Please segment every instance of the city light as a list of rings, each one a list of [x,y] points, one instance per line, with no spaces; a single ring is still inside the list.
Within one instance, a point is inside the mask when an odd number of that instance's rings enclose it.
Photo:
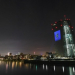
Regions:
[[[11,52],[8,52],[8,57],[10,53]]]
[[[35,51],[34,54],[35,56]]]
[[[51,25],[53,25],[52,23]]]
[[[52,28],[52,30],[53,30],[53,29]]]
[[[59,20],[62,21],[62,19]]]
[[[56,26],[56,28],[57,28],[57,27]]]
[[[66,17],[66,15],[63,16]]]
[[[62,24],[61,25],[62,27]]]
[[[56,21],[55,23],[57,23]]]

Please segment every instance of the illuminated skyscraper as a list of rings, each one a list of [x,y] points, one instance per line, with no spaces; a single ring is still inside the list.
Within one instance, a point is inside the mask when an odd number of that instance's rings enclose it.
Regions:
[[[66,56],[70,57],[75,56],[75,49],[74,36],[73,28],[71,24],[70,19],[66,19],[64,20],[59,21],[54,23],[56,24],[51,24],[52,26],[52,31],[54,32],[55,46],[54,45],[55,49],[59,55]]]

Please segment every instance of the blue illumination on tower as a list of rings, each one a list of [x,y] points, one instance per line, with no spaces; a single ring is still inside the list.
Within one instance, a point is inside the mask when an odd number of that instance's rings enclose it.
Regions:
[[[54,35],[55,41],[57,41],[61,40],[61,34],[60,30],[56,31],[55,30]]]

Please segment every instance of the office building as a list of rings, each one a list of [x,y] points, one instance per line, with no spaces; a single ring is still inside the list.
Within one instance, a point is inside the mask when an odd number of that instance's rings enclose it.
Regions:
[[[54,35],[55,45],[54,46],[57,53],[62,56],[66,56],[71,57],[75,56],[75,44],[74,40],[75,42],[74,38],[73,25],[72,27],[70,19],[66,19],[64,20],[63,20],[53,23],[55,24],[51,24],[52,26],[52,30]]]

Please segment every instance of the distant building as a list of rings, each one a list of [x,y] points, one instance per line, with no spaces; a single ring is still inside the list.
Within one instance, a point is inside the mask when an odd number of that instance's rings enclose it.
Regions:
[[[12,53],[8,52],[8,56],[12,56]]]
[[[47,60],[47,57],[42,57],[39,59],[43,61]]]
[[[0,60],[3,60],[5,58],[2,56],[0,56]]]
[[[46,52],[45,56],[48,58],[53,58],[54,56],[55,55],[51,52]]]

